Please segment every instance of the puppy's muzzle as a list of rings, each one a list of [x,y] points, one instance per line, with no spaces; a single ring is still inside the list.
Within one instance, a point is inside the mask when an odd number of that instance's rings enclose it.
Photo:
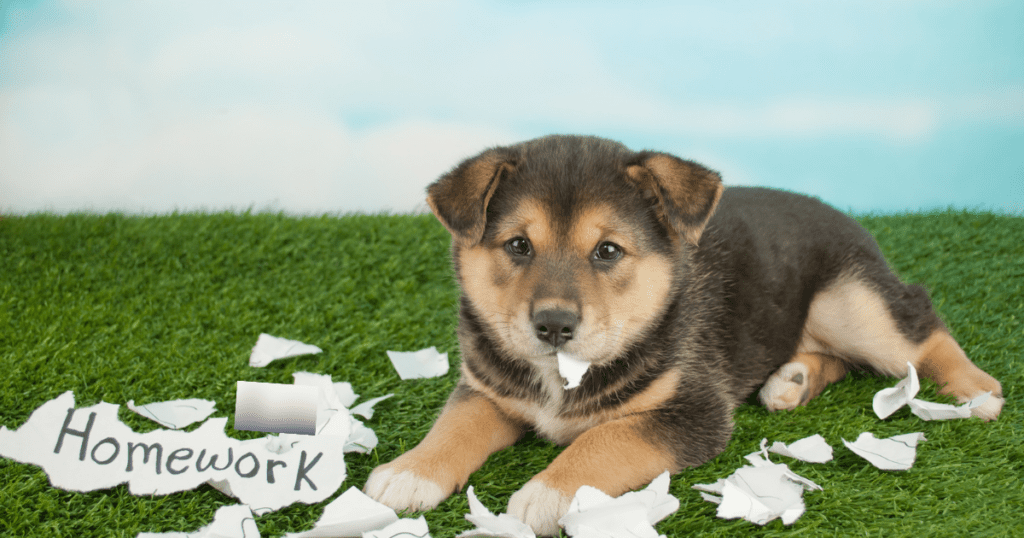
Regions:
[[[538,312],[534,315],[532,320],[537,338],[557,348],[566,342],[572,339],[579,323],[579,316],[573,312],[566,310],[550,309]]]

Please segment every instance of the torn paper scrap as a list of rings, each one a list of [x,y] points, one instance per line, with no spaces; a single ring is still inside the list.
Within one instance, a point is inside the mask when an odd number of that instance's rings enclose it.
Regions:
[[[724,519],[742,518],[758,525],[763,525],[774,519],[779,518],[787,525],[791,524],[803,514],[805,508],[802,496],[804,491],[823,489],[813,482],[792,472],[785,464],[776,464],[760,457],[763,452],[756,452],[746,457],[753,465],[740,468],[726,479],[721,479],[712,484],[697,484],[691,487],[700,491],[705,500],[718,504],[717,516]],[[763,440],[762,447],[767,443]]]
[[[362,538],[430,538],[428,525],[424,517],[421,516],[417,519],[401,519],[380,530],[364,532]]]
[[[767,449],[770,452],[797,459],[802,461],[814,463],[824,463],[833,460],[833,449],[824,439],[820,434],[816,434],[809,437],[804,438],[788,445],[784,443],[776,441],[772,446]]]
[[[303,436],[286,453],[278,454],[266,449],[266,439],[241,441],[225,435],[227,417],[210,418],[192,432],[160,429],[145,433],[137,433],[118,420],[118,405],[103,402],[76,410],[73,392],[68,391],[38,407],[23,425],[15,431],[0,426],[0,456],[41,467],[48,475],[52,486],[62,489],[83,492],[110,488],[125,482],[133,495],[162,495],[196,488],[204,482],[216,485],[256,511],[276,510],[296,502],[313,503],[322,501],[338,490],[346,475],[343,454],[334,438]]]
[[[906,470],[912,468],[916,455],[916,447],[919,442],[927,441],[923,433],[918,432],[894,436],[886,439],[877,439],[871,432],[863,432],[853,443],[843,439],[844,444],[851,450],[878,468],[884,470]]]
[[[562,378],[566,380],[566,384],[562,388],[566,390],[575,388],[579,386],[583,376],[590,367],[590,363],[585,361],[580,361],[565,353],[557,353],[557,360],[559,373]]]
[[[252,351],[249,361],[249,366],[260,368],[264,367],[274,360],[310,354],[317,354],[323,352],[319,347],[298,341],[276,337],[265,333],[261,333]]]
[[[447,353],[440,354],[434,346],[414,352],[385,351],[402,380],[439,377],[445,375],[449,369]]]
[[[679,500],[668,493],[671,475],[666,471],[653,480],[644,490],[628,492],[617,498],[613,498],[593,487],[583,486],[578,490],[570,505],[569,512],[559,520],[559,524],[564,527],[567,535],[572,536],[602,538],[616,538],[626,536],[641,538],[658,538],[658,534],[653,526],[679,509]]]
[[[192,532],[175,532],[155,533],[143,532],[138,534],[136,538],[260,538],[260,534],[252,513],[248,505],[232,505],[221,507],[216,511],[212,523]]]
[[[467,491],[470,513],[464,516],[478,528],[458,534],[458,538],[482,536],[498,538],[535,538],[536,536],[532,529],[514,516],[504,513],[496,516],[485,507],[475,496],[473,486],[469,486]]]
[[[991,396],[992,392],[986,392],[960,406],[956,406],[948,404],[929,402],[917,399],[910,400],[909,405],[913,414],[926,421],[935,420],[947,420],[961,418],[971,418],[973,409],[980,406],[986,402]]]
[[[872,407],[879,419],[885,419],[904,406],[909,405],[913,414],[924,420],[946,420],[960,418],[970,418],[971,410],[984,404],[991,395],[989,391],[960,406],[923,401],[915,398],[920,389],[920,385],[916,370],[912,364],[907,362],[908,372],[906,377],[893,387],[880,390],[873,398]]]
[[[355,393],[350,383],[346,382],[334,382],[333,385],[335,393],[343,407],[350,407],[358,399],[359,395]]]
[[[360,421],[354,418],[347,407],[357,397],[346,382],[333,383],[330,374],[317,374],[306,372],[294,372],[293,376],[295,384],[316,387],[318,391],[316,431],[318,436],[330,436],[344,440],[343,452],[354,452],[367,453],[377,446],[378,440],[374,432]],[[371,409],[374,404],[390,395],[365,402]]]
[[[295,386],[316,387],[316,435],[322,435],[348,438],[352,428],[352,418],[347,408],[342,404],[336,391],[330,374],[317,374],[306,372],[294,372],[293,377]]]
[[[203,421],[215,411],[215,402],[209,400],[192,398],[150,403],[136,406],[132,399],[127,402],[126,407],[136,413],[160,424],[166,428],[177,429],[182,429],[194,423]]]
[[[378,403],[394,396],[393,392],[380,397],[373,398],[351,408],[349,413],[362,416],[367,419],[372,419],[373,415],[373,407]]]
[[[236,430],[312,435],[316,433],[318,413],[318,390],[310,386],[238,381],[236,388],[236,401],[234,426]]]
[[[321,517],[315,524],[313,529],[299,533],[287,533],[285,538],[305,538],[362,537],[363,533],[382,529],[399,520],[394,510],[372,499],[364,494],[357,488],[351,487],[340,496],[326,506]]]

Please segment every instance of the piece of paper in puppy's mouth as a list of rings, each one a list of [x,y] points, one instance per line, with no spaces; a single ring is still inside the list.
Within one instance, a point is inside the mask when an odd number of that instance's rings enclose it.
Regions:
[[[578,387],[584,374],[586,373],[590,366],[589,362],[577,360],[572,356],[563,352],[556,353],[559,373],[562,378],[566,380],[566,384],[562,388],[567,390]]]

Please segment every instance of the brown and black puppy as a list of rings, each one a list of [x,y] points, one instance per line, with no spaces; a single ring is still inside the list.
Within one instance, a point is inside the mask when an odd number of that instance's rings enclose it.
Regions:
[[[419,446],[375,470],[364,487],[371,496],[396,509],[428,510],[462,487],[490,454],[511,445],[528,429],[568,448],[511,498],[508,510],[542,534],[554,534],[578,487],[589,484],[615,496],[648,483],[660,473],[700,465],[721,452],[731,436],[733,410],[761,385],[760,398],[770,410],[795,409],[858,366],[889,376],[905,376],[908,362],[961,402],[990,390],[995,395],[973,413],[994,420],[1003,406],[1000,383],[971,363],[937,316],[923,287],[903,284],[889,268],[873,238],[852,219],[812,198],[768,189],[723,187],[717,172],[664,153],[634,152],[617,143],[592,137],[554,136],[488,150],[458,166],[428,188],[428,203],[451,234],[454,269],[462,289],[460,312],[461,379],[434,426]],[[591,365],[578,388],[564,389],[555,354],[566,354]]]

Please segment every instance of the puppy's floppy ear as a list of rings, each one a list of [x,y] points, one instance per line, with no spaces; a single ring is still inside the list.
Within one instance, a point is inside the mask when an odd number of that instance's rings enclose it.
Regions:
[[[627,177],[639,187],[646,197],[651,198],[662,221],[692,244],[696,245],[720,198],[723,188],[719,174],[696,163],[684,160],[666,153],[640,152],[626,166]]]
[[[474,245],[481,240],[486,222],[486,208],[502,176],[514,169],[515,161],[510,152],[504,148],[494,148],[486,151],[477,156],[464,161],[427,188],[427,201],[438,220],[445,226],[455,239]]]

